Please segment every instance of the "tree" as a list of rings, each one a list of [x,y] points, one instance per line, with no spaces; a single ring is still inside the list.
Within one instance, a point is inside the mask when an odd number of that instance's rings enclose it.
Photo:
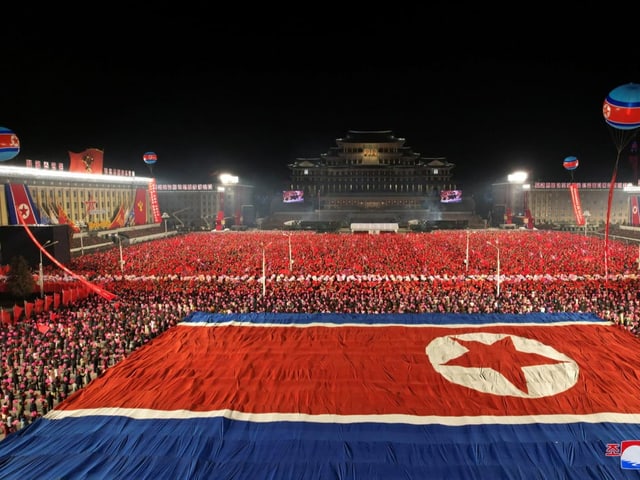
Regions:
[[[36,289],[36,282],[31,271],[28,263],[23,256],[16,256],[11,259],[9,272],[7,278],[7,286],[9,294],[16,298],[25,299],[33,295]]]

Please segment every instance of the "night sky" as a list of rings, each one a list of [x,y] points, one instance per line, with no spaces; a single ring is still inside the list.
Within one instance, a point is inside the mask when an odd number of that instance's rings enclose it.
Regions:
[[[618,150],[602,115],[602,101],[614,87],[640,80],[640,63],[635,42],[612,45],[599,35],[598,25],[574,24],[570,29],[563,19],[553,17],[528,27],[516,21],[479,22],[469,27],[459,18],[433,11],[386,7],[382,11],[346,12],[259,11],[249,19],[237,13],[211,12],[212,4],[201,2],[189,8],[155,6],[141,18],[113,11],[75,11],[76,18],[51,21],[53,13],[25,5],[5,31],[5,60],[0,77],[0,125],[12,129],[21,139],[21,153],[7,164],[24,165],[26,159],[68,163],[68,152],[94,147],[105,150],[104,166],[134,170],[142,177],[150,173],[141,156],[151,150],[159,156],[153,172],[160,182],[206,182],[216,172],[231,171],[248,183],[279,185],[288,181],[288,165],[300,157],[315,157],[324,153],[350,130],[390,130],[424,157],[443,157],[455,164],[454,179],[464,189],[501,180],[516,169],[528,169],[532,180],[570,181],[570,174],[561,166],[565,156],[577,156],[581,164],[573,174],[575,181],[609,181]],[[621,152],[619,180],[632,180],[627,152]],[[482,13],[478,5],[465,14],[469,19]]]

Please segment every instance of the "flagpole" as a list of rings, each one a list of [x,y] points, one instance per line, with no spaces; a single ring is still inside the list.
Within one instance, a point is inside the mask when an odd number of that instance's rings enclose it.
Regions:
[[[262,283],[263,285],[262,292],[264,298],[266,295],[266,265],[265,252],[265,248],[263,244],[262,253]]]

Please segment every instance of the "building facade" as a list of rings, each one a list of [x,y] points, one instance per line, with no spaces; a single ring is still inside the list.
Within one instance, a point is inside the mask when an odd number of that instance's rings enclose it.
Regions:
[[[245,185],[235,182],[226,184],[220,181],[218,183],[196,184],[158,184],[158,201],[166,220],[172,227],[182,230],[212,230],[237,227],[254,227],[256,220],[252,197],[253,193],[253,186]]]
[[[533,219],[533,226],[553,226],[570,229],[579,227],[593,230],[603,227],[607,222],[607,213],[609,213],[608,224],[638,226],[637,209],[638,188],[618,181],[611,192],[611,206],[609,210],[610,182],[579,182],[573,183],[575,189],[573,196],[568,182],[535,182],[531,184],[510,184],[505,182],[494,184],[492,188],[493,203],[491,225],[495,227],[508,223],[508,212],[511,212],[513,223],[523,224],[528,213]],[[585,219],[583,223],[577,221],[581,217]],[[636,210],[634,215],[634,204]]]
[[[133,172],[118,171],[108,174],[92,174],[71,172],[56,168],[52,169],[32,167],[6,166],[0,165],[0,178],[5,187],[5,194],[0,196],[0,225],[21,225],[18,214],[25,218],[25,207],[34,211],[28,223],[43,225],[69,224],[74,231],[82,228],[88,230],[103,230],[122,227],[136,219],[138,224],[148,224],[154,221],[154,205],[156,200],[150,192],[151,178],[133,176]]]
[[[330,147],[326,153],[314,158],[299,158],[289,166],[291,177],[291,191],[301,191],[306,203],[315,211],[317,219],[343,219],[348,222],[359,219],[403,222],[413,218],[437,220],[451,213],[454,217],[474,212],[473,203],[462,197],[453,180],[453,170],[455,166],[443,157],[424,157],[408,146],[404,138],[396,137],[391,130],[371,131],[350,130],[344,138],[337,138],[335,146]],[[449,194],[459,195],[456,202],[447,205],[442,196]]]
[[[317,158],[299,158],[289,166],[291,174],[291,189],[304,191],[305,198],[320,198],[319,207],[332,204],[336,199],[340,198],[351,203],[359,201],[353,196],[370,197],[383,195],[411,205],[415,198],[437,196],[441,190],[454,190],[455,186],[452,182],[452,172],[454,165],[441,158],[425,158],[408,147],[404,138],[395,137],[391,131],[358,131],[350,130],[345,137],[336,140],[336,146],[330,147],[328,152]]]

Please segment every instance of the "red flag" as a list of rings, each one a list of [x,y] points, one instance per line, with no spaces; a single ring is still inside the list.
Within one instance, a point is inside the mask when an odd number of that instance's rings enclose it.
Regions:
[[[110,229],[114,229],[124,227],[125,221],[125,213],[123,205],[121,204],[109,228]]]
[[[62,207],[61,205],[57,205],[58,220],[59,224],[68,224],[75,233],[81,232],[80,231],[79,227],[77,227],[71,219],[69,219]]]
[[[62,295],[62,301],[63,305],[68,305],[70,302],[70,290],[63,290]]]
[[[40,333],[44,334],[48,332],[50,328],[49,327],[49,326],[43,323],[37,323],[37,328]]]
[[[34,307],[34,303],[25,301],[24,303],[25,307],[24,308],[25,318],[30,318]]]
[[[0,320],[2,324],[10,325],[12,322],[11,312],[8,310],[0,309]]]
[[[49,310],[53,302],[53,298],[52,295],[45,295],[44,304],[44,310],[47,311]]]
[[[44,309],[44,300],[42,299],[35,299],[35,312],[37,313],[41,313]]]
[[[14,323],[19,320],[24,310],[24,308],[20,306],[16,305],[14,305],[13,310],[13,317]]]
[[[135,225],[143,225],[147,223],[147,209],[146,190],[143,188],[137,188],[136,192],[134,204],[134,219]]]
[[[57,292],[53,294],[54,304],[53,302],[54,308],[54,309],[58,309],[60,305],[60,293],[57,293]]]
[[[222,211],[218,211],[216,219],[216,225],[215,230],[219,231],[223,230],[224,226],[224,212]]]
[[[513,223],[513,217],[512,212],[510,207],[507,207],[505,211],[504,220],[505,224],[509,225]]]
[[[70,163],[69,171],[78,173],[101,174],[103,173],[103,151],[96,148],[89,148],[80,153],[76,153],[69,151]]]

